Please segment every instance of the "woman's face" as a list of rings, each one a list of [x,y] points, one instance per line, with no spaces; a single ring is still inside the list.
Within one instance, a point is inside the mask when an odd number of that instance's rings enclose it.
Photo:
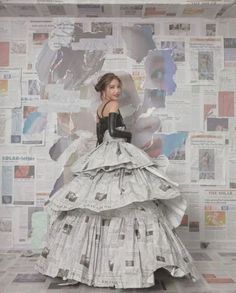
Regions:
[[[102,93],[103,97],[109,100],[118,100],[118,98],[121,93],[121,86],[118,80],[117,79],[113,79],[106,87],[104,91]]]

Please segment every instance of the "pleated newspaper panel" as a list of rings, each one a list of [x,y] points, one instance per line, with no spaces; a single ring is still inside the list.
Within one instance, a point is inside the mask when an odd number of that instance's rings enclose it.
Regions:
[[[179,227],[186,208],[186,201],[181,195],[177,183],[168,178],[163,171],[164,167],[158,164],[158,160],[150,158],[146,153],[135,146],[126,142],[124,138],[112,138],[106,130],[103,142],[88,153],[79,158],[72,167],[75,177],[72,181],[60,188],[45,204],[45,208],[51,217],[44,248],[35,267],[40,273],[54,277],[60,277],[64,279],[72,279],[93,286],[101,287],[134,288],[150,287],[154,285],[154,273],[157,269],[162,267],[169,271],[172,276],[177,277],[189,276],[194,282],[200,277],[194,265],[193,260],[173,228]]]

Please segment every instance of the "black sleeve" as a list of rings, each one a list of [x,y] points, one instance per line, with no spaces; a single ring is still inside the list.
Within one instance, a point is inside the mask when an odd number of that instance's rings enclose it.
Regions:
[[[99,144],[101,144],[103,140],[103,128],[100,122],[96,124],[96,130],[97,138],[97,142],[96,146]]]
[[[114,112],[110,112],[108,118],[108,127],[109,133],[112,137],[116,137],[127,138],[127,142],[131,143],[132,133],[130,132],[116,129],[116,122],[118,114],[119,113]]]

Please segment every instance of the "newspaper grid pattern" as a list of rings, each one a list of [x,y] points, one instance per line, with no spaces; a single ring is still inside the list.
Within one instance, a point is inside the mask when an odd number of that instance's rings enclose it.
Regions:
[[[75,177],[72,181],[61,188],[45,203],[45,208],[51,217],[44,248],[35,266],[36,270],[43,274],[53,277],[60,277],[65,280],[72,279],[95,287],[136,288],[149,287],[154,285],[154,273],[157,269],[162,267],[168,270],[173,277],[180,277],[187,276],[196,282],[200,277],[191,256],[173,228],[179,227],[186,208],[186,201],[181,195],[177,184],[168,178],[158,165],[158,160],[152,159],[142,150],[120,138],[112,138],[106,130],[103,143],[76,161],[72,167]]]

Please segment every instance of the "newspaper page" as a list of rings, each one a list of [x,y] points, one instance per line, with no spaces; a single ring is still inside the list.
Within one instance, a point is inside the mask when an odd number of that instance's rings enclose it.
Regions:
[[[229,187],[233,189],[236,189],[236,156],[233,156],[235,157],[229,159]]]
[[[180,227],[178,227],[178,234],[183,237],[186,241],[191,242],[191,247],[193,247],[194,243],[192,242],[195,242],[197,246],[199,246],[200,236],[200,227],[201,203],[200,190],[199,186],[195,185],[181,185],[181,194],[187,201],[187,208],[184,216],[183,217]]]
[[[204,32],[206,36],[216,36],[216,32],[218,27],[217,24],[218,23],[212,22],[208,22],[210,23],[205,23],[204,26],[205,31]]]
[[[100,2],[101,5],[93,5],[89,4],[88,5],[89,1],[82,4],[80,0],[80,4],[77,5],[80,17],[105,17],[112,13],[107,5],[102,5],[105,2],[101,1]],[[76,0],[71,0],[71,3],[78,3]],[[38,2],[44,0],[37,0]],[[60,1],[58,0],[53,0],[56,1]],[[98,3],[97,1],[96,3]]]
[[[13,14],[13,15],[17,15],[19,17],[35,17],[40,16],[38,12],[37,7],[31,2],[27,1],[28,3],[24,2],[26,1],[21,1],[21,2],[22,3],[18,5],[17,3],[20,3],[20,2],[20,1],[16,1],[16,3],[15,5],[12,5],[11,10]],[[11,2],[13,2],[12,0]]]
[[[0,44],[0,53],[1,51],[0,58],[0,67],[9,67],[10,65],[10,38],[11,34],[10,25],[10,21],[1,21],[0,24],[1,39]]]
[[[0,30],[1,34],[0,49],[1,53],[0,60],[0,66],[4,66],[19,67],[25,68],[26,66],[27,44],[25,36],[25,32],[27,32],[27,25],[25,20],[21,20],[16,20],[10,21],[8,20],[0,21]]]
[[[21,143],[27,145],[43,145],[45,144],[45,140],[47,121],[47,117],[48,113],[46,112],[41,112],[39,106],[33,105],[24,105],[21,113],[22,117],[22,132]]]
[[[27,64],[27,53],[28,46],[27,41],[26,34],[28,30],[28,23],[25,19],[21,19],[19,18],[12,21],[11,22],[11,31],[10,52],[10,60],[11,66],[15,66],[23,68],[26,68]]]
[[[32,207],[18,206],[14,208],[14,218],[13,216],[14,224],[14,242],[13,244],[15,248],[22,249],[20,248],[29,249],[36,249],[42,247],[42,241],[46,231],[47,227],[47,216],[42,207]]]
[[[165,155],[169,160],[169,165],[167,171],[168,176],[177,182],[183,184],[188,182],[187,170],[186,151],[186,141],[188,136],[188,132],[181,131],[179,132],[171,133],[169,134],[157,132],[153,134],[152,143],[148,146],[143,149],[151,156],[154,152],[156,156]]]
[[[219,91],[218,96],[218,116],[221,117],[234,117],[235,115],[235,102],[234,95],[235,95],[234,91]]]
[[[22,83],[21,81],[22,87],[22,98],[21,98],[23,103],[31,101],[36,101],[40,99],[40,82],[38,78],[38,76],[36,72],[28,71],[23,71],[22,74]]]
[[[236,199],[236,190],[232,189],[214,187],[216,188],[203,189],[201,192],[201,197],[203,201],[203,213],[201,216],[201,238],[205,240],[212,241],[236,241],[236,234],[235,229],[236,219],[235,215],[236,205],[235,197]]]
[[[124,49],[120,50],[119,48],[114,48],[115,54],[107,54],[106,59],[105,59],[103,68],[106,72],[106,70],[116,71],[121,69],[122,68],[123,70],[131,73],[132,71],[132,67],[136,65],[136,61],[135,63],[134,61],[123,54],[124,53]]]
[[[9,205],[28,205],[34,206],[35,202],[35,196],[36,192],[35,187],[36,161],[34,157],[27,155],[21,155],[5,154],[1,156],[2,181],[1,192],[2,204]]]
[[[5,146],[3,145],[11,146],[14,148],[15,145],[21,145],[22,141],[22,130],[23,120],[22,107],[18,108],[8,109],[0,109],[0,145]]]
[[[190,100],[190,104],[192,109],[191,124],[191,131],[197,132],[198,131],[203,131],[204,129],[204,121],[202,108],[203,102],[203,96],[201,95],[202,89],[204,87],[202,87],[198,85],[192,85],[191,90]],[[193,119],[193,117],[198,117],[198,119]]]
[[[168,111],[166,108],[161,110],[159,108],[158,111],[158,115],[157,115],[161,122],[161,132],[166,133],[176,132],[175,131],[176,127],[175,125],[175,121],[176,119],[173,113],[168,112]]]
[[[6,110],[0,109],[0,145],[6,143],[6,131],[7,133],[6,126],[6,121],[7,119]]]
[[[9,134],[8,136],[11,122],[11,110],[9,109],[0,109],[0,145],[4,145],[10,143]]]
[[[166,104],[167,112],[172,114],[174,118],[174,123],[175,131],[191,131],[192,129],[192,117],[197,114],[196,113],[192,104],[191,103],[191,86],[179,86],[171,96],[167,96],[166,99]]]
[[[224,63],[225,67],[234,68],[236,67],[236,37],[232,37],[230,38],[224,38]]]
[[[189,49],[190,61],[189,65],[190,67],[189,82],[193,84],[208,85],[217,83],[219,78],[219,71],[224,68],[223,43],[223,39],[221,36],[213,37],[204,37],[200,36],[198,37],[190,37],[188,51]]]
[[[86,89],[80,91],[70,90],[65,90],[63,84],[47,84],[45,91],[48,100],[47,104],[51,109],[55,109],[59,106],[63,106],[61,107],[65,109],[65,104],[68,111],[72,111],[76,106],[76,108],[90,104],[90,102],[86,93]]]
[[[52,190],[54,185],[57,178],[55,178],[61,174],[57,175],[57,171],[59,170],[63,171],[63,166],[57,166],[60,165],[51,160],[42,158],[37,158],[37,164],[36,185],[36,206],[39,207],[43,207],[45,202],[48,198],[50,193]]]
[[[22,119],[22,108],[13,108],[11,111],[11,118],[10,123],[11,121],[11,125],[8,129],[8,136],[10,136],[8,140],[11,144],[21,144],[22,130],[21,131]]]
[[[233,189],[236,189],[236,130],[236,118],[234,117],[232,118],[230,118],[229,145],[228,165],[227,183],[227,187],[228,186]]]
[[[166,22],[164,24],[164,29],[163,33],[164,35],[179,36],[191,36],[196,35],[196,32],[197,26],[196,22],[190,21],[192,22],[183,21],[179,20],[181,21],[174,20],[176,21]]]
[[[143,96],[144,94],[144,90],[143,85],[145,77],[145,72],[143,64],[137,64],[132,66],[132,71],[131,75],[134,82],[136,91],[139,96]]]
[[[186,51],[186,42],[187,40],[185,36],[176,36],[172,35],[174,36],[153,36],[153,38],[156,44],[157,48],[164,49],[171,49],[172,51],[171,55],[172,55],[173,60],[177,67],[175,75],[175,80],[178,85],[186,83],[188,79],[186,75],[187,71],[187,65],[189,61],[189,56],[187,55],[188,51]]]
[[[204,98],[204,120],[205,130],[210,131],[221,131],[228,132],[229,134],[231,145],[232,146],[235,139],[235,107],[236,109],[235,100],[236,76],[236,70],[232,68],[226,68],[220,71],[219,76],[219,82],[217,86],[202,87],[202,95]]]
[[[126,3],[125,5],[119,5],[120,7],[119,16],[122,17],[142,17],[143,7],[143,5],[139,4],[130,4]]]
[[[235,36],[235,31],[236,19],[234,18],[225,18],[227,19],[221,18],[220,23],[219,21],[218,31],[218,35],[221,35],[225,37],[230,37]],[[229,10],[232,11],[232,9]]]
[[[218,105],[217,101],[218,93],[218,89],[216,86],[212,86],[208,85],[210,86],[201,86],[200,89],[199,94],[201,98],[202,96],[202,108],[203,106],[202,113],[203,114],[202,121],[202,125],[204,125],[204,127],[205,128],[201,129],[206,131],[208,129],[213,131],[215,130],[213,126],[212,129],[209,124],[209,121],[213,121],[217,116],[218,118]]]
[[[225,134],[195,133],[191,133],[189,141],[190,153],[190,181],[192,184],[209,185],[225,185],[226,181],[226,175],[225,168],[226,160],[225,162],[226,147],[227,142]]]
[[[236,91],[236,68],[224,68],[224,69],[220,71],[220,73],[219,78],[220,76],[219,83],[219,90],[222,91]]]
[[[162,5],[158,7],[157,5],[147,4],[145,5],[144,6],[143,13],[143,17],[153,17],[168,16],[177,16],[178,10],[180,9],[177,9],[177,5]]]
[[[0,108],[7,108],[20,107],[21,105],[21,69],[15,69],[11,68],[11,69],[0,68]]]
[[[12,247],[13,245],[13,208],[11,207],[0,206],[0,237],[1,249],[8,249]]]
[[[198,1],[190,1],[192,5],[190,5],[182,6],[182,11],[181,15],[178,16],[183,17],[191,17],[191,18],[195,17],[210,18],[214,18],[217,14],[221,7],[215,4],[213,5],[203,6],[202,4],[200,8],[197,2]],[[217,4],[219,4],[218,2],[217,0]],[[209,0],[208,3],[209,5]],[[203,2],[202,0],[201,2]]]
[[[32,70],[34,73],[36,70],[35,65],[40,52],[42,50],[44,43],[48,41],[50,31],[53,29],[54,23],[51,19],[37,20],[38,19],[29,21],[28,28],[28,35],[27,33],[29,46],[28,51],[28,55],[27,70]]]
[[[47,124],[47,119],[48,113],[40,109],[40,106],[34,105],[24,105],[23,107],[10,109],[0,109],[0,119],[1,123],[0,130],[0,145],[6,144],[17,145],[45,145],[45,140]]]

